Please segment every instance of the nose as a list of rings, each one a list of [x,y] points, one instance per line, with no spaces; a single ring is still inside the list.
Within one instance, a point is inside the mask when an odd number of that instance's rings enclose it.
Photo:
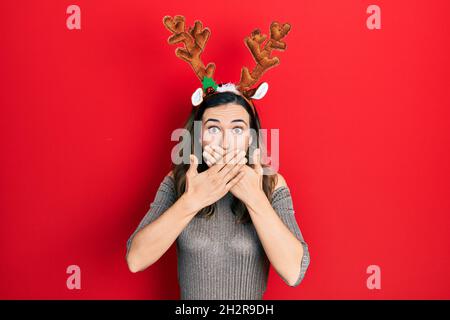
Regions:
[[[222,137],[222,141],[221,146],[224,150],[225,151],[226,151],[231,147],[232,137],[232,135],[231,137],[228,131],[230,130],[226,130]]]

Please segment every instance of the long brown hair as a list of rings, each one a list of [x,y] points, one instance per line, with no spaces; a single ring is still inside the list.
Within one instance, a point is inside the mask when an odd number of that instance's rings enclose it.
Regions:
[[[248,112],[250,120],[250,128],[256,132],[256,139],[253,139],[252,144],[261,149],[261,154],[265,154],[265,147],[260,139],[260,120],[255,108],[250,105],[245,98],[232,92],[219,92],[206,96],[202,103],[197,107],[193,108],[184,128],[189,131],[191,139],[191,154],[194,150],[194,144],[201,138],[194,135],[199,133],[193,129],[195,121],[201,121],[204,113],[206,109],[215,107],[226,104],[232,103],[241,105]],[[173,164],[173,177],[175,181],[175,186],[178,198],[185,192],[186,177],[186,173],[189,168],[189,164],[183,163],[179,164]],[[235,216],[237,223],[250,223],[251,219],[247,209],[243,202],[234,196],[231,205],[231,209]],[[263,190],[270,202],[272,198],[272,194],[277,182],[277,173],[271,175],[263,174]],[[205,217],[209,219],[215,213],[217,202],[200,210],[197,214]],[[198,168],[199,173],[204,171],[209,168],[205,161],[199,161]],[[250,146],[246,153],[247,163],[249,163],[249,152]],[[180,157],[183,157],[183,148],[179,153]],[[262,164],[263,168],[268,165]]]

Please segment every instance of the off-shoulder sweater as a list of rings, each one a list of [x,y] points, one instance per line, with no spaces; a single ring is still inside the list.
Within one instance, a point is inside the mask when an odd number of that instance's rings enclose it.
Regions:
[[[233,196],[230,191],[224,197],[217,201],[217,210],[209,220],[197,214],[182,231],[177,238],[176,243],[178,266],[178,278],[181,300],[238,299],[261,299],[266,289],[270,263],[261,243],[253,223],[246,224],[236,223],[235,216],[230,207]],[[283,281],[290,286],[294,287],[299,285],[305,277],[305,273],[310,263],[310,257],[308,246],[303,237],[296,220],[290,190],[287,186],[282,186],[275,189],[272,195],[271,205],[282,221],[302,244],[303,248],[303,255],[299,263],[298,278],[292,286],[277,272]],[[132,242],[136,233],[163,214],[177,200],[174,179],[170,176],[165,176],[148,211],[127,241],[127,256]]]

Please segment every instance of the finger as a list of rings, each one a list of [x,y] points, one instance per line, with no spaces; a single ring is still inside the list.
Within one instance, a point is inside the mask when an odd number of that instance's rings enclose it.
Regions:
[[[217,146],[212,146],[208,145],[208,152],[218,161],[222,158],[224,154],[224,150],[221,148]]]
[[[253,168],[258,165],[260,164],[260,149],[258,148],[256,149],[255,149],[252,155],[252,166]]]
[[[210,166],[214,164],[215,162],[216,164],[216,160],[208,151],[204,150],[206,151],[203,151],[203,156],[208,166]]]
[[[244,157],[237,163],[242,163],[247,164],[248,162],[248,160],[246,156],[248,154],[244,153]]]
[[[257,173],[261,175],[262,174],[261,157],[260,150],[259,148],[255,150],[253,154],[253,168]]]
[[[246,153],[245,151],[241,151],[237,154],[227,162],[225,166],[218,172],[218,175],[223,178],[224,177],[228,174],[228,172],[238,165],[243,165],[240,163],[243,158],[245,158]]]
[[[218,145],[210,145],[211,147],[212,148],[216,151],[222,154],[226,153],[225,152],[225,149],[224,149]]]
[[[232,167],[227,173],[224,177],[224,181],[228,181],[227,182],[235,177],[242,169],[245,164],[245,162],[242,162],[233,166]],[[247,159],[245,158],[244,158],[245,160]]]
[[[224,155],[222,159],[224,164],[230,163],[229,162],[234,160],[237,155],[242,151],[238,149],[234,149],[233,151],[229,151]]]
[[[191,154],[189,158],[190,160],[190,165],[188,171],[185,173],[190,176],[194,176],[197,174],[198,174],[197,168],[198,166],[198,161],[197,157],[193,154]]]
[[[244,171],[240,171],[235,177],[226,184],[226,190],[228,191],[234,186],[244,177],[245,173]]]
[[[211,145],[212,150],[213,148],[214,154],[214,155],[218,160],[223,158],[226,153],[224,149],[222,147],[214,145]]]
[[[233,157],[227,162],[227,165],[231,165],[241,163],[246,157],[246,152],[243,150],[241,150]]]
[[[222,161],[218,161],[210,168],[211,172],[211,173],[215,174],[218,172],[225,166],[226,162]],[[228,156],[233,155],[235,156],[238,152],[238,150],[229,150],[225,155],[225,157],[224,158]]]

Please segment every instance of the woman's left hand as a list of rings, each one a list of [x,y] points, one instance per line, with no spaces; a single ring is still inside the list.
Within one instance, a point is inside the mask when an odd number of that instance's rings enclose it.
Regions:
[[[248,205],[263,193],[263,170],[261,165],[260,156],[260,149],[256,149],[253,154],[253,164],[250,166],[245,166],[244,170],[245,174],[244,175],[239,182],[234,185],[230,190],[231,193],[242,201],[247,205]]]

